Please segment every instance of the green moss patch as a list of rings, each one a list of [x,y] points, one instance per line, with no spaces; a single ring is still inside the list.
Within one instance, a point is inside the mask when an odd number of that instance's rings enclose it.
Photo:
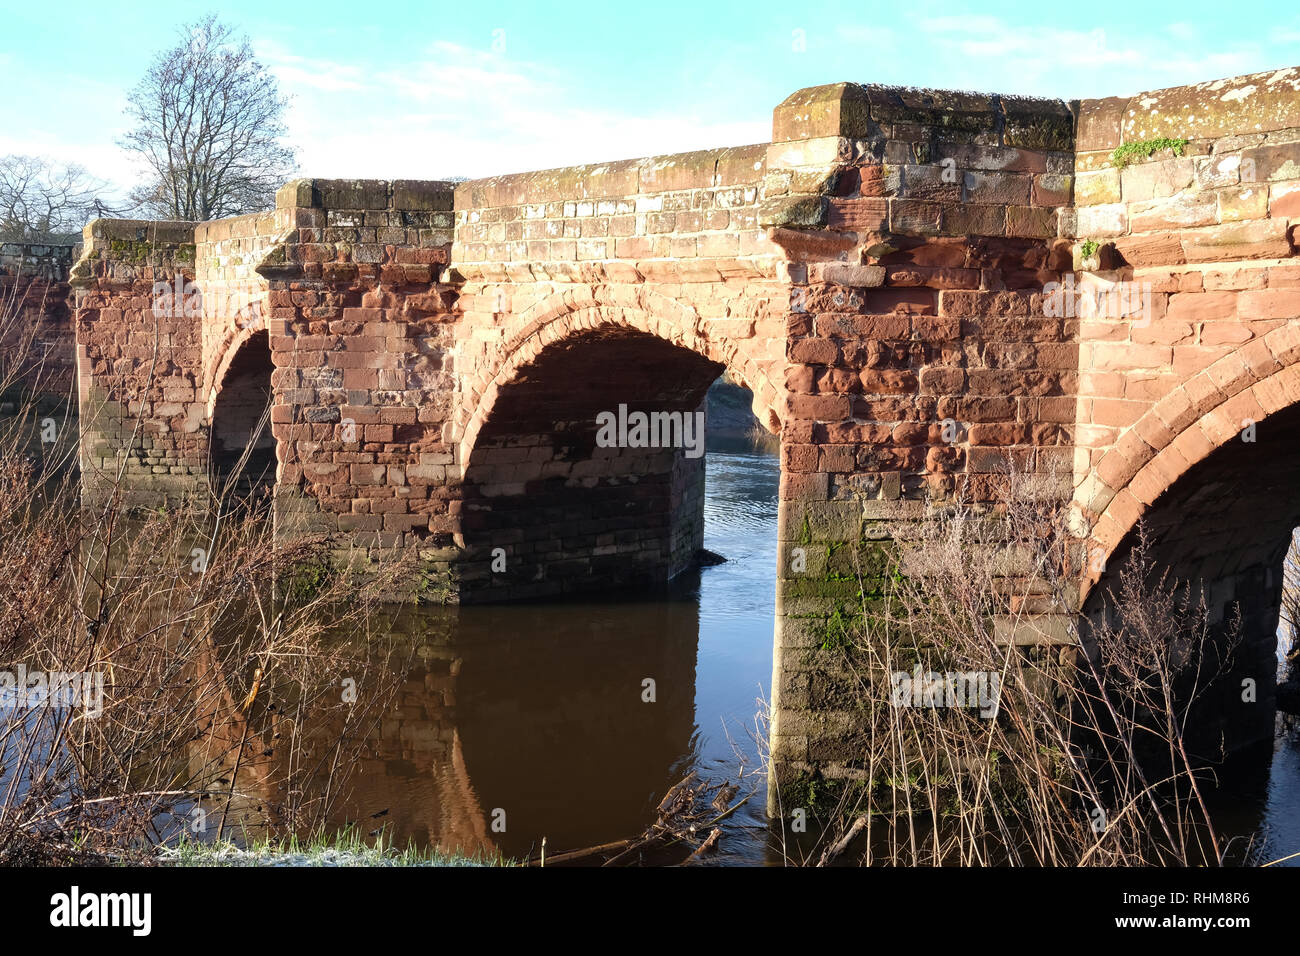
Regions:
[[[1176,156],[1182,156],[1190,140],[1161,137],[1148,140],[1138,141],[1123,144],[1113,150],[1110,159],[1112,166],[1121,169],[1137,159],[1148,159],[1157,152],[1168,149]]]

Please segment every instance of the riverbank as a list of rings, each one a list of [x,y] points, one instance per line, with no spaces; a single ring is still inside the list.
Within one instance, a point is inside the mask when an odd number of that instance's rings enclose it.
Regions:
[[[282,843],[267,842],[246,846],[227,841],[206,843],[186,840],[173,847],[158,848],[157,862],[163,866],[194,867],[483,867],[516,865],[510,861],[498,858],[475,857],[418,849],[412,846],[400,850],[390,845],[367,845],[359,837],[343,834],[329,839],[302,843],[292,840]]]

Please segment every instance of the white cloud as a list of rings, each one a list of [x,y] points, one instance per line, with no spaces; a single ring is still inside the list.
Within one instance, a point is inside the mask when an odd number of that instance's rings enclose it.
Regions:
[[[1075,97],[1090,97],[1128,94],[1261,69],[1261,55],[1253,48],[1206,53],[1214,44],[1198,27],[1183,22],[1171,23],[1160,30],[1138,33],[1109,31],[1100,27],[1088,30],[1063,28],[984,15],[919,18],[917,28],[956,61],[947,64],[954,72],[979,77],[984,90],[996,83],[1001,91]]]
[[[314,74],[346,77],[357,85],[333,92],[281,73],[284,89],[295,97],[289,125],[303,175],[385,178],[432,178],[449,175],[484,176],[519,171],[763,141],[770,135],[770,118],[766,111],[750,120],[713,121],[692,113],[646,112],[588,107],[592,93],[553,68],[443,41],[430,45],[424,58],[405,69],[386,68],[371,75],[356,67],[345,73],[343,65],[313,60]]]
[[[270,69],[284,89],[312,89],[328,92],[363,89],[365,85],[363,72],[357,66],[328,60],[313,59],[292,53],[273,39],[263,38],[256,43],[254,48],[258,58]]]

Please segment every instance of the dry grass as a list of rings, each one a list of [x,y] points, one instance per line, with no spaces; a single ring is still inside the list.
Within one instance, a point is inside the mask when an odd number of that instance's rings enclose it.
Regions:
[[[1143,539],[1119,577],[1106,617],[1084,635],[1073,623],[1054,645],[1018,646],[1005,638],[1033,615],[1067,608],[1078,555],[1065,523],[1057,483],[1040,477],[1010,474],[1002,501],[981,509],[960,501],[933,506],[919,526],[892,528],[896,550],[887,593],[878,601],[865,602],[842,657],[843,677],[862,707],[865,726],[850,782],[833,789],[827,833],[803,863],[857,860],[866,865],[1026,865],[1091,866],[1221,863],[1227,850],[1202,798],[1208,771],[1187,754],[1188,716],[1213,675],[1198,672],[1202,644],[1211,639],[1206,610],[1183,589],[1156,574]],[[926,672],[984,675],[1001,681],[994,718],[976,708],[894,705],[892,674]],[[791,792],[780,794],[784,818],[810,795]]]
[[[38,707],[0,709],[0,863],[61,864],[103,859],[149,861],[155,845],[184,833],[191,839],[228,838],[238,830],[312,837],[320,832],[347,796],[348,775],[403,675],[403,662],[374,653],[386,635],[369,632],[381,594],[391,594],[403,569],[398,563],[371,565],[361,578],[328,561],[334,542],[324,535],[274,534],[265,508],[230,508],[231,501],[199,501],[172,513],[131,514],[115,489],[92,506],[80,503],[74,444],[46,447],[31,437],[39,427],[40,345],[12,300],[0,312],[0,337],[7,345],[0,383],[10,413],[0,427],[0,670],[103,675],[103,709]]]

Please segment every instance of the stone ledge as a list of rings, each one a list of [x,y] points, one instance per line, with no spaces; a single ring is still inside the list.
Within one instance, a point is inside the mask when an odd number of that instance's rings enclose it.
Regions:
[[[1140,93],[1134,96],[1082,100],[1079,107],[1079,133],[1077,147],[1080,151],[1111,150],[1123,143],[1167,137],[1193,139],[1215,138],[1236,134],[1266,132],[1293,127],[1300,107],[1300,67],[1283,69]]]
[[[943,90],[842,82],[796,91],[775,108],[773,116],[773,143],[832,137],[855,139],[886,138],[882,124],[915,124],[961,138],[986,134],[1000,145],[1037,149],[1068,150],[1073,147],[1074,119],[1070,106],[1061,100],[949,90]]]
[[[276,191],[276,209],[340,209],[370,210],[451,211],[456,184],[448,181],[338,179],[300,178],[287,183]]]
[[[193,243],[197,223],[188,221],[117,219],[99,218],[91,221],[83,230],[83,240],[87,247],[97,240],[122,240],[132,242],[147,242],[168,244]]]
[[[468,181],[455,186],[455,202],[457,210],[478,209],[572,200],[610,199],[675,191],[758,184],[764,174],[768,145],[764,143],[542,170]]]
[[[528,271],[530,280],[585,283],[638,283],[644,281],[670,281],[693,282],[751,278],[773,278],[776,274],[776,255],[770,257],[734,258],[658,259],[518,262],[514,261],[453,262],[449,279],[453,281],[489,281],[493,282],[524,281],[523,270]]]

